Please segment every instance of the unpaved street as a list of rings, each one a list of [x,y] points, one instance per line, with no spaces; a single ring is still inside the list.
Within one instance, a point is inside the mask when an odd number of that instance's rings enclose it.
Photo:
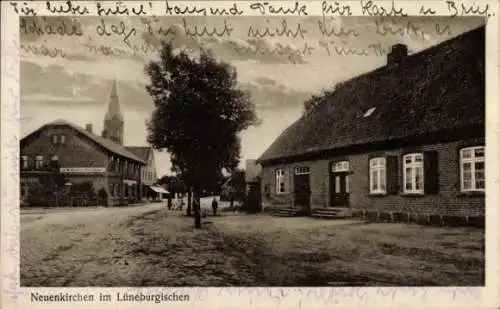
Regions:
[[[46,210],[46,214],[35,211],[23,211],[21,239],[21,286],[256,286],[409,285],[413,286],[484,285],[484,230],[471,228],[430,227],[406,224],[365,223],[347,220],[315,220],[307,217],[289,218],[274,217],[266,214],[250,215],[226,212],[216,217],[209,216],[203,219],[203,229],[193,229],[193,219],[166,209],[165,204],[152,204],[138,207],[52,210]]]
[[[106,285],[122,285],[128,278],[128,274],[134,271],[134,265],[126,261],[126,245],[133,240],[130,231],[127,227],[133,219],[166,207],[165,203],[130,207],[116,208],[95,208],[36,210],[28,210],[21,214],[21,286],[40,286],[93,286],[98,286],[105,283],[100,280],[106,276]]]

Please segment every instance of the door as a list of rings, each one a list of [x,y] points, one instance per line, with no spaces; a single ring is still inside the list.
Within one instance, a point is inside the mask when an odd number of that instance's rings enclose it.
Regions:
[[[310,181],[308,169],[307,172],[302,172],[296,168],[296,172],[294,176],[294,193],[295,205],[298,206],[309,207],[311,190],[310,189]]]
[[[349,173],[347,172],[331,172],[330,187],[331,196],[330,201],[330,206],[339,207],[348,207],[349,205]]]

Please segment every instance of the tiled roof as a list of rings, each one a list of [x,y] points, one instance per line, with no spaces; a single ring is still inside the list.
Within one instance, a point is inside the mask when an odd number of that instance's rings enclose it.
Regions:
[[[37,130],[27,136],[23,138],[23,140],[35,132],[41,130],[46,127],[53,126],[67,126],[71,128],[90,139],[102,147],[115,154],[137,161],[141,163],[145,163],[145,161],[140,158],[136,155],[128,150],[124,147],[112,141],[96,135],[88,131],[81,127],[63,119],[60,119],[55,121],[48,123],[44,125]]]
[[[387,65],[339,84],[323,103],[288,127],[261,156],[257,162],[264,163],[270,160],[287,158],[370,143],[400,139],[467,127],[471,125],[484,126],[485,114],[484,72],[485,68],[485,30],[483,26],[415,54],[405,57],[403,63],[396,67]]]
[[[149,157],[150,152],[152,148],[147,146],[144,147],[140,146],[127,146],[125,148],[140,158],[144,161],[147,162]]]

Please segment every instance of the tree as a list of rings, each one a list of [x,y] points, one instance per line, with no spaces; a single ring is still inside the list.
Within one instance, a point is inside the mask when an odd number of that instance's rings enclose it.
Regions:
[[[236,70],[226,63],[217,61],[210,53],[202,50],[198,58],[188,56],[185,52],[175,53],[171,45],[163,42],[159,60],[150,62],[144,69],[151,82],[145,87],[153,100],[155,108],[147,124],[148,132],[148,142],[157,150],[165,149],[170,153],[172,165],[193,193],[193,206],[196,228],[201,228],[200,209],[200,196],[203,189],[212,187],[215,181],[221,177],[222,170],[232,171],[237,167],[240,157],[240,141],[238,133],[258,123],[254,105],[251,101],[249,95],[238,87]]]
[[[245,171],[240,169],[237,169],[231,174],[229,184],[231,188],[232,194],[234,199],[241,201],[245,198],[246,192],[246,186]]]

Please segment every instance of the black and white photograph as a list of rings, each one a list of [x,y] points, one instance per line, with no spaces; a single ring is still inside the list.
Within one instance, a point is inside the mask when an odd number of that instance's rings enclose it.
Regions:
[[[20,286],[27,287],[290,287],[485,286],[485,187],[485,145],[485,73],[486,19],[482,17],[411,17],[249,16],[227,17],[205,16],[25,16],[19,17],[21,134],[19,144],[20,253]]]

